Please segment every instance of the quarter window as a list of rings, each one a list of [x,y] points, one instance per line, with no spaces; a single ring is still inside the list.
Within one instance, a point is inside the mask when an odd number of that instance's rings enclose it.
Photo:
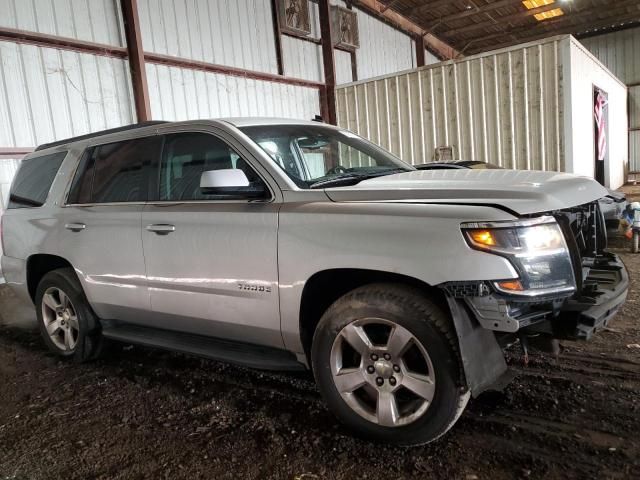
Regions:
[[[204,171],[227,169],[239,169],[243,171],[249,180],[251,186],[262,184],[262,180],[255,172],[232,148],[219,138],[208,134],[200,133],[182,133],[178,134],[167,135],[164,146],[159,179],[159,199],[163,201],[184,201],[218,199],[220,196],[203,194],[200,190],[200,177]]]
[[[23,160],[11,186],[8,208],[19,208],[38,207],[44,205],[54,179],[67,152],[61,152],[53,154],[40,156]]]

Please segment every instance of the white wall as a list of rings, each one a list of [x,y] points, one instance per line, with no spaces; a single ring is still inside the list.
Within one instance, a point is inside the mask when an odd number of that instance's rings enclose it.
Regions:
[[[579,42],[572,38],[570,46],[570,85],[567,85],[567,95],[570,95],[571,113],[565,125],[565,131],[571,142],[567,146],[567,172],[594,177],[595,139],[593,109],[593,91],[594,85],[608,93],[609,112],[608,110],[609,125],[607,142],[609,146],[609,162],[605,166],[605,185],[611,188],[618,188],[625,183],[625,172],[628,167],[628,136],[627,91],[626,86],[611,73]]]
[[[125,60],[9,42],[0,42],[0,147],[33,147],[43,143],[135,122],[128,66]]]
[[[360,44],[360,48],[356,51],[358,79],[362,80],[390,73],[398,72],[415,67],[415,53],[412,38],[387,24],[360,10],[356,9],[358,16],[358,21]]]
[[[117,46],[125,46],[122,30],[122,23],[119,0],[0,0],[0,26],[36,32]]]
[[[630,164],[629,171],[640,172],[640,27],[638,27],[582,39],[581,43],[587,47],[597,58],[619,78],[629,86],[629,125],[632,130],[629,135],[629,158]]]
[[[320,112],[319,94],[317,89],[256,80],[195,70],[146,63],[146,67],[152,115],[153,119],[175,121],[203,118],[238,116],[262,116],[296,118],[310,120]]]
[[[277,63],[275,49],[275,40],[269,0],[139,0],[138,5],[144,51],[270,73],[277,73]]]

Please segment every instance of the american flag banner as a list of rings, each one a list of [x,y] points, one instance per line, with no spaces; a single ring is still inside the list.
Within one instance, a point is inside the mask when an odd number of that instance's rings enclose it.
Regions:
[[[597,130],[597,136],[596,140],[597,146],[597,160],[601,161],[605,160],[607,143],[606,134],[606,118],[604,114],[604,108],[607,104],[607,100],[603,93],[598,91],[595,101],[594,114]]]

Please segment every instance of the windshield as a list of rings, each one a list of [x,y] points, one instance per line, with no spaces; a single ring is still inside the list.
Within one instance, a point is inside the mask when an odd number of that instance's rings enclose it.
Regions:
[[[260,126],[244,127],[240,129],[260,146],[281,169],[301,188],[312,188],[328,185],[341,179],[361,179],[415,169],[388,152],[346,130],[338,130],[321,125],[269,125]]]

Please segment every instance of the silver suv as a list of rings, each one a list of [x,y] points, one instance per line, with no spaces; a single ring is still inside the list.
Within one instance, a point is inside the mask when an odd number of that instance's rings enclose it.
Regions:
[[[3,272],[7,281],[26,301],[33,302],[44,341],[54,353],[81,361],[96,357],[105,338],[184,352],[257,368],[284,370],[311,369],[327,405],[344,424],[366,438],[399,444],[420,444],[439,438],[457,421],[469,398],[503,383],[508,375],[502,348],[520,338],[524,348],[530,335],[548,339],[587,339],[610,320],[627,296],[628,277],[622,262],[606,251],[606,231],[597,200],[608,192],[591,179],[557,173],[499,170],[460,170],[420,171],[349,131],[320,123],[265,119],[229,119],[136,125],[43,145],[24,160],[12,185],[9,208],[2,218]]]

